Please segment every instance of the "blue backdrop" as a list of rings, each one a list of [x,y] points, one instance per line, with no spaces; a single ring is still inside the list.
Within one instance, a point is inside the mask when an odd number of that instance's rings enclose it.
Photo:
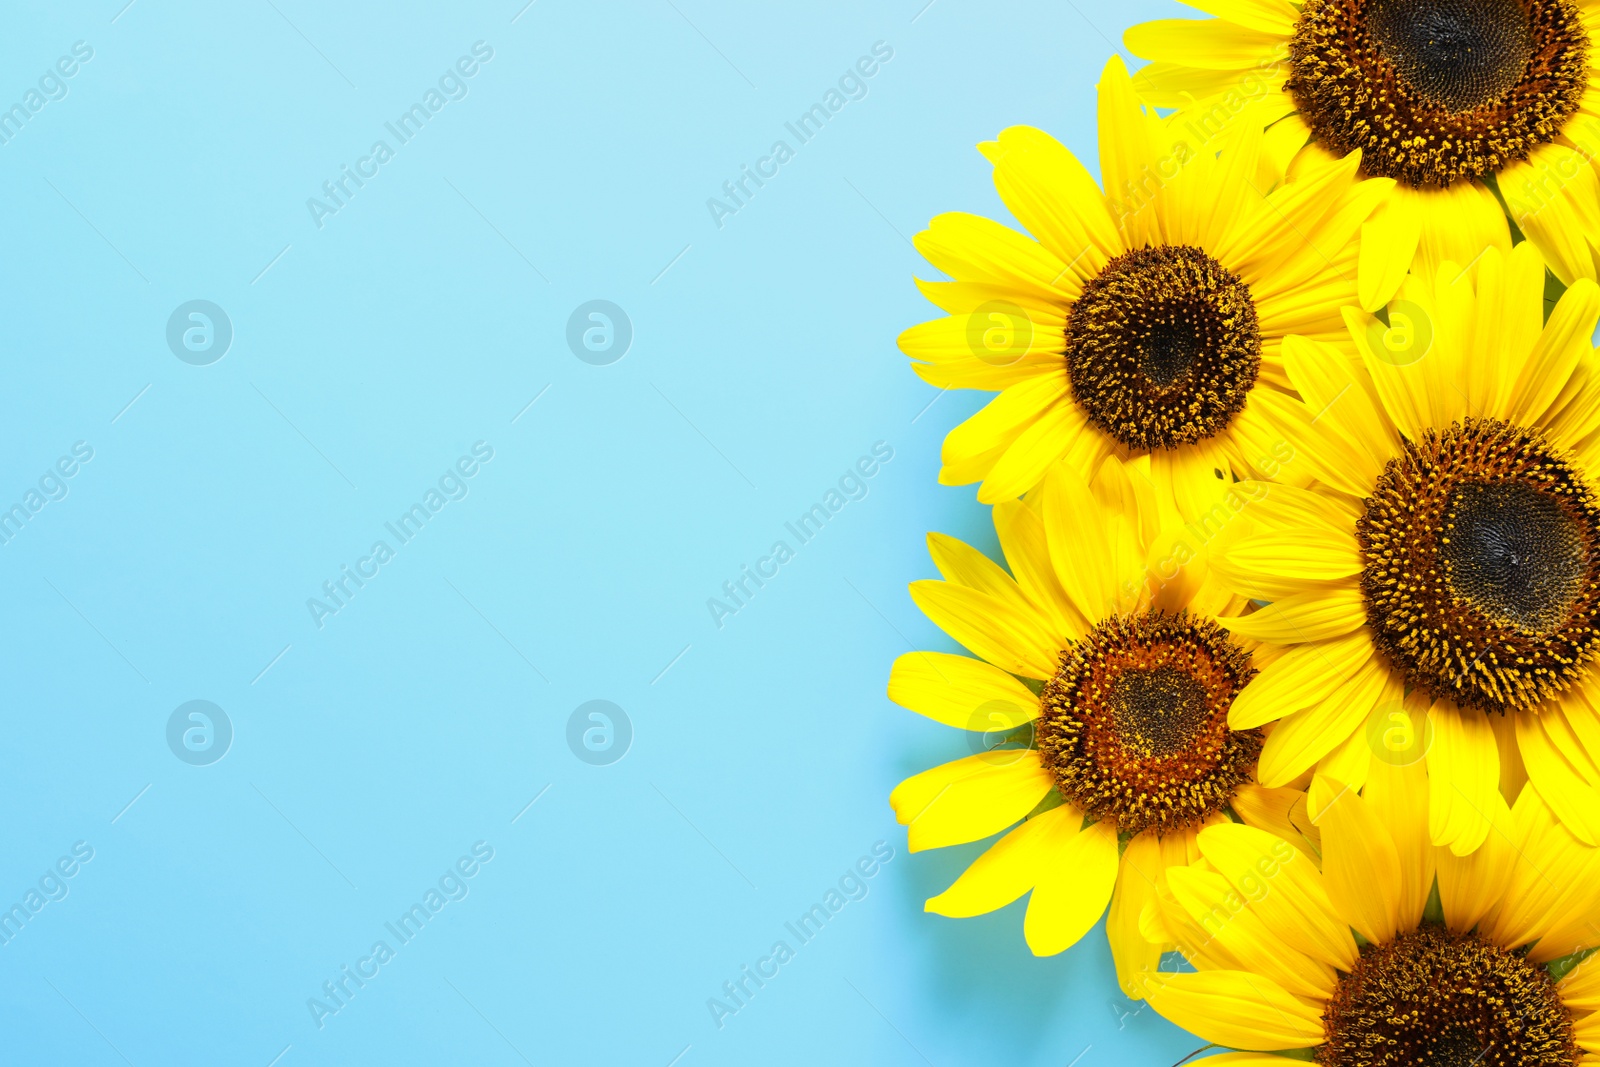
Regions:
[[[932,275],[908,241],[938,211],[1003,213],[975,144],[1018,122],[1049,129],[1094,164],[1094,80],[1125,27],[1176,5],[888,0],[742,5],[703,0],[312,4],[306,0],[10,4],[0,42],[0,180],[6,203],[4,390],[0,390],[0,579],[7,610],[0,881],[0,1019],[10,1060],[94,1065],[535,1064],[1169,1064],[1199,1044],[1117,994],[1101,930],[1061,957],[1035,960],[1021,941],[1022,906],[960,922],[921,912],[983,846],[909,856],[886,797],[903,776],[968,752],[963,738],[887,702],[888,665],[907,647],[952,647],[909,601],[906,583],[932,574],[922,536],[941,529],[994,548],[974,490],[936,485],[939,442],[983,397],[937,393],[910,374],[894,337],[933,313],[911,282]],[[840,906],[820,930],[789,928],[832,892]],[[707,1007],[740,980],[753,994],[731,1015]],[[815,503],[838,504],[822,528],[796,526]]]

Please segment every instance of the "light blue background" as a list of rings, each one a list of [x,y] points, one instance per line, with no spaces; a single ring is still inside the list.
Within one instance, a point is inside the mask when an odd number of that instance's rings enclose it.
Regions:
[[[9,1061],[97,1065],[443,1063],[1168,1065],[1199,1044],[1117,994],[1101,930],[1061,957],[1035,960],[1021,941],[1022,906],[959,922],[921,912],[982,846],[909,856],[886,797],[903,776],[968,752],[964,737],[893,706],[882,695],[890,661],[907,647],[952,647],[910,604],[906,583],[932,574],[922,537],[931,528],[994,546],[972,489],[936,486],[940,439],[984,398],[935,392],[910,374],[895,335],[932,314],[911,279],[933,276],[907,239],[941,210],[1003,215],[975,143],[1014,123],[1040,124],[1094,163],[1093,82],[1126,24],[1176,12],[1167,2],[979,4],[964,0],[741,4],[680,0],[342,4],[110,1],[8,6],[0,36],[0,104],[21,98],[79,40],[94,56],[0,151],[6,224],[0,507],[10,507],[78,440],[95,455],[0,553],[6,620],[0,905],[18,900],[77,840],[95,855],[0,953],[0,1020]],[[469,887],[319,1030],[306,1004],[478,840],[495,850]],[[720,1031],[705,1006],[880,839],[895,858]],[[477,440],[495,458],[321,630],[305,603],[357,558]],[[879,440],[895,457],[721,630],[705,606]],[[879,40],[894,58],[720,230],[705,205]],[[568,314],[596,297],[619,303],[634,323],[632,350],[610,367],[580,362],[564,341]],[[632,751],[610,767],[580,763],[564,739],[572,709],[595,698],[617,702],[633,721]],[[166,747],[168,715],[194,698],[224,707],[236,736],[220,763],[190,767]],[[193,367],[167,349],[167,316],[193,298],[226,308],[236,335],[220,362]],[[383,130],[479,40],[494,58],[404,147]],[[305,202],[382,137],[396,156],[319,229]]]

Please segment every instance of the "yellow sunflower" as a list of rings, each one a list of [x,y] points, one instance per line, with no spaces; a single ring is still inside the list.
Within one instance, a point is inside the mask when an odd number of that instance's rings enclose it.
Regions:
[[[1600,964],[1575,963],[1600,942],[1600,850],[1581,844],[1557,822],[1534,789],[1523,789],[1513,808],[1494,795],[1488,812],[1495,829],[1479,852],[1464,858],[1427,843],[1429,786],[1421,763],[1375,771],[1362,796],[1336,782],[1318,781],[1332,800],[1319,815],[1321,855],[1259,829],[1232,823],[1203,829],[1195,842],[1201,862],[1168,872],[1167,887],[1144,916],[1147,934],[1176,942],[1195,970],[1143,975],[1147,999],[1160,1014],[1209,1042],[1242,1051],[1199,1061],[1211,1067],[1282,1067],[1284,1057],[1258,1054],[1291,1050],[1326,1067],[1491,1067],[1551,1067],[1600,1062]]]
[[[911,596],[928,616],[979,658],[934,652],[909,652],[894,663],[888,688],[889,699],[938,722],[970,732],[971,755],[909,778],[892,791],[891,803],[914,851],[977,841],[1014,826],[925,908],[940,915],[965,918],[1002,908],[1031,891],[1023,930],[1036,955],[1057,954],[1077,942],[1111,905],[1108,932],[1119,975],[1129,982],[1161,955],[1138,933],[1138,917],[1171,866],[1192,861],[1196,829],[1233,811],[1259,825],[1289,826],[1293,796],[1251,784],[1262,732],[1228,730],[1228,708],[1255,672],[1250,649],[1216,624],[1215,615],[1243,604],[1206,581],[1200,565],[1180,566],[1174,538],[1153,528],[1157,506],[1145,463],[1123,464],[1108,458],[1091,485],[1067,464],[1057,464],[1030,497],[998,504],[992,513],[1010,573],[961,541],[930,534],[929,549],[944,579],[914,582]]]
[[[1192,512],[1224,490],[1233,474],[1279,476],[1259,412],[1283,394],[1280,346],[1290,332],[1337,342],[1343,336],[1337,308],[1354,301],[1358,230],[1394,183],[1387,179],[1357,181],[1358,154],[1306,168],[1286,183],[1259,123],[1223,138],[1204,138],[1140,108],[1120,58],[1111,59],[1099,84],[1100,162],[1106,193],[1067,149],[1037,129],[1014,126],[979,148],[992,162],[999,196],[1032,238],[985,218],[959,213],[940,215],[916,239],[917,248],[951,281],[917,283],[927,298],[948,314],[902,333],[899,344],[920,376],[934,386],[999,391],[999,396],[945,438],[941,483],[982,483],[978,499],[990,503],[1017,498],[1038,483],[1052,463],[1064,457],[1087,475],[1107,456],[1149,457],[1158,489]]]
[[[1360,360],[1344,362],[1318,343],[1293,339],[1284,347],[1287,374],[1301,396],[1283,430],[1318,483],[1312,490],[1280,485],[1249,511],[1250,530],[1212,547],[1211,566],[1237,592],[1271,604],[1226,624],[1236,633],[1292,648],[1266,668],[1231,710],[1233,728],[1246,729],[1281,719],[1265,746],[1258,774],[1266,786],[1284,785],[1314,767],[1359,786],[1368,770],[1375,736],[1396,715],[1416,726],[1431,767],[1433,841],[1470,853],[1489,833],[1488,799],[1526,770],[1540,796],[1583,841],[1600,844],[1600,675],[1592,668],[1600,637],[1600,358],[1588,346],[1600,309],[1600,288],[1585,279],[1572,285],[1542,325],[1544,268],[1536,247],[1525,241],[1508,255],[1487,251],[1474,279],[1447,262],[1432,281],[1408,278],[1386,324],[1351,307],[1345,310]]]
[[[1141,98],[1156,106],[1189,108],[1192,120],[1207,128],[1224,127],[1246,113],[1271,125],[1270,141],[1310,164],[1359,149],[1365,175],[1395,179],[1392,197],[1363,231],[1360,269],[1361,306],[1374,309],[1388,300],[1408,266],[1430,278],[1445,259],[1470,265],[1486,246],[1509,251],[1513,238],[1506,215],[1539,247],[1559,280],[1595,279],[1600,247],[1600,183],[1594,163],[1600,148],[1600,0],[1188,0],[1190,6],[1219,17],[1204,20],[1168,19],[1133,26],[1124,36],[1129,50],[1154,61],[1134,77]]]

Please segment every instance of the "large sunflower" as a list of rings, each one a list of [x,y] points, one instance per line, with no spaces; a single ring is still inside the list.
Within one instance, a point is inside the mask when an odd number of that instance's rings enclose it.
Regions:
[[[1301,396],[1285,429],[1319,484],[1311,490],[1279,485],[1251,511],[1250,535],[1213,547],[1212,566],[1237,592],[1273,603],[1228,625],[1236,632],[1293,648],[1267,668],[1231,711],[1232,725],[1243,730],[1282,718],[1265,746],[1258,774],[1265,785],[1284,785],[1315,765],[1359,786],[1370,761],[1372,739],[1406,692],[1432,709],[1419,721],[1430,747],[1433,841],[1469,853],[1488,834],[1487,799],[1525,769],[1545,802],[1585,842],[1600,843],[1600,679],[1593,665],[1600,637],[1600,359],[1588,346],[1600,307],[1600,288],[1585,279],[1573,284],[1541,326],[1544,268],[1535,246],[1525,241],[1508,255],[1487,251],[1473,280],[1451,262],[1431,281],[1409,278],[1385,324],[1352,308],[1345,310],[1361,360],[1344,363],[1312,341],[1285,345],[1286,372]]]
[[[1140,108],[1120,58],[1110,60],[1099,84],[1100,165],[1107,193],[1065,147],[1034,128],[1013,127],[983,146],[1003,201],[1032,238],[978,216],[942,214],[915,241],[920,251],[953,281],[918,283],[923,293],[949,315],[902,333],[899,344],[920,376],[937,387],[997,390],[1001,394],[945,438],[941,483],[983,483],[977,496],[989,504],[1016,498],[1038,483],[1049,466],[1064,456],[1086,475],[1107,455],[1150,457],[1155,484],[1192,511],[1224,490],[1232,474],[1277,476],[1276,440],[1263,433],[1259,411],[1283,393],[1280,346],[1290,332],[1337,341],[1342,335],[1337,308],[1356,299],[1357,231],[1394,184],[1389,180],[1357,181],[1358,153],[1307,168],[1286,183],[1259,123],[1221,138],[1207,138]]]
[[[1386,766],[1369,780],[1364,794],[1318,779],[1330,801],[1318,817],[1321,855],[1256,828],[1233,824],[1206,828],[1196,838],[1200,863],[1168,872],[1167,885],[1145,917],[1147,934],[1174,941],[1196,970],[1143,975],[1147,1000],[1164,1016],[1216,1045],[1258,1053],[1293,1050],[1325,1067],[1559,1067],[1600,1061],[1600,965],[1573,965],[1600,942],[1600,850],[1581,844],[1558,823],[1533,788],[1523,789],[1512,809],[1496,794],[1488,810],[1495,829],[1480,851],[1464,859],[1427,843],[1429,787],[1420,763],[1407,768]],[[1232,1053],[1199,1062],[1216,1067],[1276,1067],[1287,1061],[1279,1056]]]
[[[1397,181],[1390,201],[1364,230],[1360,270],[1361,306],[1371,309],[1385,303],[1410,264],[1429,278],[1447,258],[1469,265],[1486,246],[1508,251],[1514,238],[1505,214],[1537,245],[1560,280],[1595,279],[1600,246],[1600,182],[1593,162],[1600,147],[1599,0],[1190,0],[1190,6],[1220,17],[1206,20],[1170,19],[1133,26],[1124,37],[1130,51],[1154,61],[1134,78],[1142,99],[1157,106],[1190,108],[1196,122],[1225,127],[1251,105],[1248,120],[1272,124],[1271,140],[1288,153],[1303,149],[1307,162],[1360,149],[1364,173]]]
[[[890,797],[913,851],[980,840],[1018,823],[925,908],[945,916],[966,917],[997,910],[1032,890],[1024,924],[1025,939],[1036,955],[1058,954],[1081,938],[1111,904],[1108,931],[1119,975],[1128,980],[1153,966],[1161,952],[1138,934],[1138,918],[1171,864],[1193,860],[1196,829],[1233,811],[1262,825],[1288,825],[1289,790],[1266,791],[1250,783],[1262,732],[1228,730],[1228,708],[1254,675],[1251,650],[1215,623],[1215,615],[1243,604],[1205,581],[1200,565],[1181,566],[1175,538],[1158,533],[1147,464],[1106,460],[1092,486],[1066,464],[1058,464],[1028,499],[1001,503],[992,512],[1010,574],[976,550],[954,539],[931,534],[929,548],[945,580],[914,582],[911,595],[926,614],[979,658],[932,652],[911,652],[895,662],[887,691],[893,701],[944,724],[969,731],[973,754],[906,779]]]

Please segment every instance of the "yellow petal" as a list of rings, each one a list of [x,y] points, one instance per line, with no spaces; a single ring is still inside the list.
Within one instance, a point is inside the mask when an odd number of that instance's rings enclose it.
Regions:
[[[1167,866],[1187,862],[1182,833],[1170,835],[1164,847],[1163,838],[1155,833],[1140,833],[1130,840],[1121,858],[1117,880],[1106,922],[1106,931],[1120,988],[1132,999],[1141,999],[1144,976],[1157,970],[1166,946],[1146,939],[1140,929],[1140,919],[1146,907],[1152,904],[1160,887],[1165,886]]]
[[[1098,431],[1088,428],[1084,413],[1075,403],[1061,402],[1048,407],[1010,444],[991,470],[978,494],[980,502],[995,504],[1021,496],[1039,484],[1048,468],[1071,452],[1081,435],[1098,435]]]
[[[912,852],[982,839],[1022,819],[1055,784],[1052,775],[1042,766],[1036,753],[1028,750],[1004,749],[984,752],[925,771],[904,781],[891,794],[891,804],[900,823],[908,825],[908,847]]]
[[[1006,448],[1045,411],[1060,404],[1064,396],[1064,383],[1049,376],[1038,376],[1008,388],[992,399],[977,413],[950,431],[943,443],[942,454],[945,462],[997,448]]]
[[[1349,473],[1350,482],[1363,492],[1398,450],[1399,437],[1375,401],[1370,384],[1343,348],[1292,337],[1284,339],[1283,350],[1284,365],[1296,389],[1316,414],[1315,422],[1323,427],[1324,435],[1341,448],[1342,455],[1353,468]]]
[[[1414,925],[1420,920],[1434,881],[1436,867],[1435,852],[1428,835],[1428,783],[1425,760],[1418,758],[1408,762],[1392,762],[1379,752],[1371,762],[1363,798],[1394,839],[1402,875],[1396,888],[1401,923]],[[1427,708],[1427,700],[1419,694],[1411,705],[1420,712]]]
[[[1458,855],[1465,855],[1480,846],[1490,830],[1490,796],[1498,793],[1499,775],[1498,752],[1494,736],[1483,712],[1462,710],[1448,700],[1436,701],[1430,714],[1435,735],[1428,758],[1430,785],[1430,833],[1434,844],[1447,846]]]
[[[1447,848],[1438,847],[1433,850],[1437,863],[1437,878],[1446,923],[1453,932],[1464,933],[1479,925],[1500,903],[1511,878],[1515,853],[1512,842],[1513,831],[1511,811],[1503,798],[1496,792],[1487,799],[1491,830],[1480,847],[1466,856],[1459,856]]]
[[[1016,582],[1025,592],[1029,600],[1039,607],[1053,631],[1068,639],[1075,640],[1081,637],[1096,620],[1086,620],[1068,598],[1055,573],[1046,528],[1037,509],[1021,501],[1008,501],[995,505],[992,516],[1001,547]]]
[[[1398,198],[1391,197],[1361,228],[1361,247],[1358,271],[1360,307],[1371,312],[1386,304],[1398,289],[1414,259],[1421,234],[1422,219],[1419,212],[1406,210],[1406,205]]]
[[[1121,56],[1113,55],[1103,70],[1098,88],[1098,120],[1101,172],[1113,215],[1123,230],[1121,240],[1130,248],[1160,242],[1159,226],[1154,212],[1120,209],[1117,205],[1127,197],[1128,191],[1144,189],[1150,168],[1157,164],[1163,153],[1154,138],[1161,124],[1141,110]]]
[[[1070,805],[1063,805],[1028,820],[1004,836],[974,861],[946,891],[926,901],[925,911],[959,919],[987,913],[1012,903],[1036,884],[1055,855],[1080,832],[1082,814]]]
[[[1105,911],[1113,891],[1118,867],[1116,826],[1107,819],[1084,829],[1047,860],[1046,867],[1030,898],[1024,922],[1024,938],[1035,955],[1043,956],[1056,954],[1072,946],[1097,922]]]
[[[930,619],[954,639],[977,655],[1009,673],[1037,679],[1053,677],[1061,646],[1035,613],[1017,614],[1005,602],[963,586],[941,581],[923,580],[911,584],[910,591],[913,600]]]
[[[1012,127],[999,134],[994,179],[998,192],[1014,216],[1048,248],[1079,278],[1090,278],[1112,257],[1124,251],[1106,208],[1104,196],[1082,163],[1059,142],[1038,130],[1027,127]]]
[[[1587,238],[1593,239],[1592,217],[1600,200],[1600,182],[1588,156],[1564,145],[1552,143],[1535,148],[1528,159],[1509,164],[1496,177],[1512,218],[1531,243],[1537,244],[1556,276],[1568,286],[1579,278],[1595,279],[1595,264]]]
[[[1422,233],[1413,271],[1425,279],[1434,279],[1443,263],[1452,262],[1462,265],[1462,273],[1468,276],[1486,248],[1493,248],[1508,254],[1512,247],[1509,225],[1504,212],[1490,190],[1478,181],[1457,181],[1448,187],[1415,189],[1402,185],[1396,187],[1393,195],[1403,198],[1397,209],[1417,212],[1422,218]]]
[[[1375,659],[1367,659],[1343,684],[1332,690],[1319,689],[1311,706],[1280,721],[1267,738],[1258,765],[1257,777],[1262,784],[1274,787],[1286,785],[1312,767],[1317,761],[1361,731],[1369,715],[1382,701],[1389,679],[1387,668]]]
[[[1203,944],[1183,944],[1184,952],[1200,970],[1241,969],[1258,974],[1281,985],[1289,993],[1312,1001],[1329,998],[1336,986],[1336,973],[1332,967],[1286,947],[1253,910],[1250,903],[1221,876],[1194,866],[1171,869],[1168,880],[1171,896],[1187,913],[1195,929],[1207,939]]]
[[[911,365],[921,378],[941,388],[965,388],[998,391],[1038,376],[1063,373],[1064,327],[1034,321],[1033,313],[1017,304],[1016,311],[1026,317],[1027,323],[1019,327],[1010,309],[985,311],[933,319],[905,330],[896,341],[901,351],[916,362]],[[984,346],[985,332],[1002,319],[1012,330],[998,355]]]
[[[1333,799],[1322,808],[1313,803],[1313,815],[1322,832],[1324,885],[1335,911],[1369,942],[1382,943],[1394,937],[1403,926],[1400,912],[1401,864],[1395,843],[1377,813],[1352,789],[1319,776],[1318,781],[1333,791]]]
[[[1204,856],[1251,904],[1253,912],[1288,946],[1320,962],[1349,971],[1358,954],[1346,920],[1335,913],[1323,884],[1323,877],[1310,859],[1287,842],[1268,833],[1238,824],[1211,826],[1199,832],[1199,847]]]
[[[1084,618],[1097,622],[1122,610],[1130,588],[1136,590],[1143,585],[1143,560],[1129,516],[1106,511],[1082,476],[1065,464],[1056,465],[1041,488],[1040,506],[1050,544],[1066,550],[1057,552],[1053,561],[1060,584]]]
[[[1124,32],[1124,44],[1137,56],[1159,60],[1181,59],[1189,65],[1203,69],[1241,70],[1252,67],[1271,57],[1283,44],[1282,35],[1251,30],[1223,20],[1163,19],[1135,25]]]
[[[1335,794],[1326,789],[1326,781],[1343,783],[1358,792],[1365,784],[1373,759],[1371,742],[1365,729],[1356,729],[1344,741],[1318,760],[1312,768],[1313,782],[1308,794],[1308,802],[1313,810],[1323,810]],[[1325,783],[1319,788],[1318,778],[1325,778]],[[1397,696],[1400,687],[1397,683],[1394,687]],[[1380,696],[1380,706],[1384,698]]]
[[[1308,529],[1294,544],[1286,544],[1281,537],[1271,536],[1246,538],[1234,545],[1227,554],[1230,566],[1236,570],[1266,577],[1305,581],[1327,582],[1359,575],[1364,566],[1353,530],[1347,534],[1328,534]]]
[[[1511,393],[1508,415],[1509,421],[1523,425],[1535,425],[1567,383],[1579,361],[1590,352],[1590,342],[1600,311],[1600,287],[1586,279],[1580,279],[1561,297]]]
[[[1286,38],[1293,33],[1299,13],[1288,0],[1187,0],[1191,7],[1246,28]]]
[[[1600,1010],[1600,961],[1591,957],[1576,966],[1559,984],[1558,988],[1562,1002],[1573,1014],[1578,1014]]]
[[[1360,586],[1353,584],[1297,594],[1272,603],[1244,616],[1217,619],[1232,633],[1257,640],[1280,643],[1299,643],[1325,640],[1351,633],[1365,624],[1366,614]]]
[[[1573,1030],[1575,1042],[1584,1050],[1592,1055],[1580,1062],[1589,1063],[1600,1062],[1596,1057],[1600,1057],[1600,1014],[1592,1014],[1575,1022]]]
[[[1600,793],[1556,747],[1548,736],[1546,719],[1554,719],[1557,713],[1546,716],[1518,712],[1515,717],[1518,747],[1526,767],[1531,785],[1567,828],[1588,845],[1600,844]]]
[[[894,702],[931,719],[959,729],[992,732],[1012,729],[1038,716],[1040,699],[1012,675],[981,661],[965,656],[935,652],[911,652],[899,656],[892,666],[887,695]]]
[[[1208,971],[1196,973],[1156,975],[1148,983],[1147,998],[1162,1016],[1209,1042],[1230,1047],[1264,1051],[1289,1050],[1320,1044],[1325,1037],[1320,1008],[1313,1008],[1264,977],[1243,971]]]
[[[1347,637],[1293,648],[1263,668],[1235,700],[1229,712],[1229,726],[1236,731],[1260,726],[1314,704],[1327,693],[1342,685],[1374,656],[1371,641],[1364,632]]]
[[[1236,790],[1231,805],[1235,814],[1247,825],[1269,832],[1303,851],[1310,849],[1320,852],[1320,831],[1307,817],[1304,791],[1292,788],[1268,788],[1255,783],[1245,783]]]
[[[1518,946],[1537,940],[1530,957],[1542,961],[1572,952],[1572,942],[1564,944],[1553,934],[1559,925],[1565,938],[1576,935],[1589,945],[1594,944],[1593,909],[1596,894],[1600,889],[1600,850],[1581,846],[1557,820],[1534,789],[1524,789],[1513,809],[1512,874],[1500,906],[1488,922],[1488,935],[1505,946]],[[1577,931],[1562,920],[1570,915],[1581,919]]]
[[[929,262],[956,280],[1020,289],[1046,302],[1065,302],[1077,296],[1082,287],[1075,282],[1068,284],[1066,263],[1038,243],[990,219],[973,214],[954,212],[940,215],[931,220],[928,229],[916,235],[913,243]]]

